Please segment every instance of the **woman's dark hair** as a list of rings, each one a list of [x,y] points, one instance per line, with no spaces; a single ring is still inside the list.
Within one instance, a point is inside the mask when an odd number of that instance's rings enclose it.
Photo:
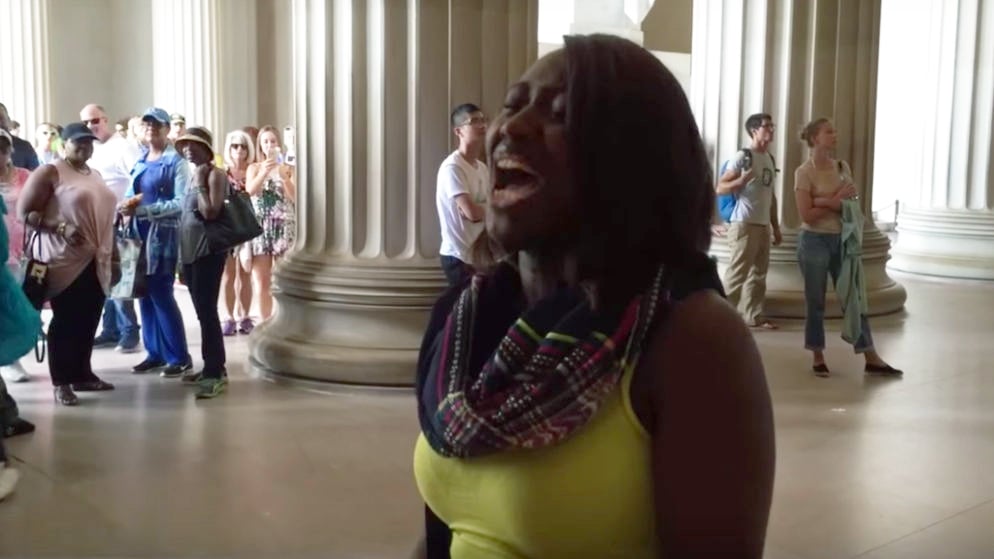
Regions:
[[[5,134],[0,134],[0,152],[12,151],[12,146],[13,148],[12,142]]]
[[[573,172],[578,189],[583,227],[577,247],[580,280],[594,283],[598,300],[608,304],[623,303],[649,286],[661,263],[672,269],[698,265],[710,244],[714,198],[712,173],[690,105],[677,79],[651,53],[631,41],[608,35],[565,36],[567,104],[566,124]]]

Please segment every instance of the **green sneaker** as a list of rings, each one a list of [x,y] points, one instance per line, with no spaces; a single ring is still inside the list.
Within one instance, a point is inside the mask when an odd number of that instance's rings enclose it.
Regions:
[[[197,391],[195,395],[196,399],[206,399],[215,398],[225,391],[227,384],[226,379],[203,378],[199,381]]]

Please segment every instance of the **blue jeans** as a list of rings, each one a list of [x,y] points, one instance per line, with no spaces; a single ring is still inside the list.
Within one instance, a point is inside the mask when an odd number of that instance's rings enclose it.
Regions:
[[[182,365],[190,362],[182,317],[173,293],[174,274],[147,275],[147,295],[140,299],[140,306],[142,325],[142,339],[146,351],[150,360],[164,362],[170,365]]]
[[[841,242],[839,234],[820,233],[802,230],[800,234],[797,254],[801,273],[804,280],[804,291],[806,311],[805,322],[805,348],[814,351],[822,351],[825,346],[824,319],[825,296],[828,276],[831,275],[834,285],[838,280],[841,269]],[[864,353],[873,349],[872,334],[866,317],[864,314],[861,318],[861,335],[854,345],[856,353]]]
[[[99,337],[117,340],[120,346],[127,348],[135,347],[139,340],[139,327],[133,300],[129,299],[117,299],[107,298],[103,306],[102,330]]]
[[[440,259],[443,272],[448,281],[450,286],[456,286],[465,283],[473,274],[473,269],[467,264],[462,261],[458,258],[453,256],[441,255]]]

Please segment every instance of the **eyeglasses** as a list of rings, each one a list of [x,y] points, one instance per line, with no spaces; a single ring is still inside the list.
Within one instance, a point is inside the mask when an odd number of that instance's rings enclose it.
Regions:
[[[247,145],[243,144],[231,144],[230,148],[237,149],[241,149],[246,150],[248,149]]]
[[[157,121],[149,120],[144,120],[141,122],[141,126],[147,128],[159,129],[165,126],[163,123]]]
[[[761,126],[763,128],[767,129],[771,131],[775,131],[776,128],[774,124],[770,123],[766,123]]]
[[[461,126],[484,126],[488,124],[488,120],[487,117],[474,117],[464,122]]]
[[[104,117],[99,117],[91,119],[87,120],[84,120],[83,123],[89,125],[97,125],[101,123],[104,119]]]

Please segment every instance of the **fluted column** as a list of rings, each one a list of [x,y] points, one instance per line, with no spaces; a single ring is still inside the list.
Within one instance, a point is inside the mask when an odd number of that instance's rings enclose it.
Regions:
[[[904,67],[904,60],[914,60],[913,87],[903,88],[892,81],[881,81],[881,87],[896,100],[892,111],[881,115],[881,135],[892,149],[887,152],[887,166],[880,169],[881,176],[901,183],[902,203],[898,221],[898,238],[891,267],[905,272],[960,278],[994,280],[994,99],[994,3],[984,0],[918,0],[911,2],[884,2],[885,32],[882,41],[881,61],[895,71]],[[914,121],[910,127],[901,120]],[[902,108],[911,112],[900,115]]]
[[[153,103],[171,113],[176,112],[183,114],[188,124],[206,126],[219,137],[231,129],[255,123],[257,108],[256,3],[243,0],[152,0],[152,18],[158,30],[153,36],[155,63],[153,67]]]
[[[536,0],[294,0],[294,49],[299,155],[298,243],[276,272],[278,310],[272,319],[255,330],[250,341],[252,366],[262,374],[282,379],[376,385],[403,385],[412,383],[417,352],[430,308],[446,284],[437,259],[440,235],[434,200],[437,168],[452,148],[448,113],[455,104],[474,101],[490,111],[496,110],[509,83],[519,77],[536,55]]]
[[[48,0],[3,0],[0,4],[0,20],[3,30],[0,35],[0,102],[6,106],[12,119],[21,123],[21,136],[30,140],[37,125],[50,119],[51,112],[49,92],[49,61],[50,49],[48,33],[48,12],[50,8]]]
[[[796,256],[800,220],[793,189],[794,171],[807,157],[807,149],[797,138],[804,123],[821,116],[832,117],[840,134],[837,156],[849,162],[860,190],[865,215],[870,216],[872,190],[876,100],[877,48],[879,40],[880,0],[813,0],[807,3],[788,0],[694,0],[691,84],[691,103],[717,175],[721,163],[749,141],[742,124],[750,113],[770,112],[778,129],[771,150],[781,171],[775,184],[778,214],[784,235],[783,245],[772,248],[765,310],[769,316],[804,317],[803,287]],[[890,243],[868,216],[864,236],[864,262],[871,315],[892,312],[903,307],[906,291],[888,276],[885,269]],[[726,239],[716,234],[711,248],[723,268],[730,255]],[[829,316],[841,315],[830,288],[826,311]]]
[[[570,32],[574,34],[587,34],[600,33],[614,35],[626,38],[640,45],[644,45],[644,35],[641,29],[641,23],[656,0],[573,0],[573,22],[570,27]]]

